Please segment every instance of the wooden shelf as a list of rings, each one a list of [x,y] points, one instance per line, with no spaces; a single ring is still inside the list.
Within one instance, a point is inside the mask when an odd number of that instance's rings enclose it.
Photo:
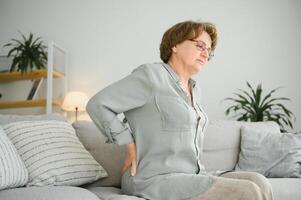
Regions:
[[[59,45],[52,41],[49,41],[48,45],[48,51],[47,68],[43,69],[37,69],[21,74],[21,72],[0,72],[0,84],[3,84],[5,89],[7,89],[6,93],[14,92],[18,92],[18,90],[22,90],[22,83],[18,85],[20,89],[14,89],[9,91],[9,87],[10,83],[14,83],[18,81],[21,81],[29,83],[31,82],[32,86],[26,98],[22,99],[16,99],[4,98],[0,99],[0,109],[4,109],[30,107],[46,107],[46,113],[49,114],[53,112],[53,106],[60,106],[62,103],[62,96],[66,94],[67,90],[67,81],[68,55],[68,51]],[[56,58],[56,52],[60,52],[60,55],[57,61],[60,66],[59,70],[55,70],[54,65],[54,61]],[[40,89],[45,90],[43,94],[46,93],[43,97],[35,98]],[[44,81],[43,87],[40,87]],[[55,79],[63,79],[59,81]],[[58,90],[55,93],[54,90]]]
[[[35,100],[28,100],[10,101],[0,101],[0,109],[18,108],[29,107],[41,107],[46,106],[46,99],[39,99]],[[62,101],[63,100],[53,99],[52,104],[55,105],[61,105]]]
[[[41,70],[36,70],[26,73],[25,72],[22,76],[21,72],[10,72],[0,73],[0,83],[10,82],[22,80],[32,80],[40,78],[47,78],[47,70],[45,69]],[[64,74],[60,72],[56,71],[54,71],[53,74],[53,78],[59,78],[64,76]]]

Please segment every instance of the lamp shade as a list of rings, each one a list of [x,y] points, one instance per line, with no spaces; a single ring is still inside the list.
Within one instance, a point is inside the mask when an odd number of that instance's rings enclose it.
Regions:
[[[69,92],[65,97],[62,105],[62,109],[66,111],[75,111],[77,109],[79,111],[85,111],[85,108],[87,104],[88,100],[88,98],[86,94],[82,92]]]

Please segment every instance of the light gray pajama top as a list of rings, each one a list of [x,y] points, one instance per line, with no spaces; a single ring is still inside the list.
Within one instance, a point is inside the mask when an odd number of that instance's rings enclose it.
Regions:
[[[173,69],[168,64],[162,63],[155,63],[153,64],[144,64],[135,69],[131,74],[117,82],[103,89],[90,99],[87,106],[87,111],[97,126],[108,138],[107,142],[121,145],[135,142],[137,150],[137,176],[131,177],[129,168],[123,175],[122,180],[122,191],[127,194],[154,200],[178,200],[188,198],[204,192],[213,184],[215,180],[214,176],[207,174],[199,159],[199,155],[202,151],[202,144],[204,130],[208,120],[200,105],[200,96],[197,85],[193,79],[189,80],[193,87],[193,103],[181,87],[180,79]],[[128,122],[128,127],[116,116],[123,112]]]

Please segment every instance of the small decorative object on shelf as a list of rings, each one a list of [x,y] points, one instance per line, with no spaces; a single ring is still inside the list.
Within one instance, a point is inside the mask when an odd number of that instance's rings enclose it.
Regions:
[[[226,98],[223,100],[228,100],[233,102],[234,104],[229,107],[225,112],[226,116],[227,115],[233,114],[232,118],[236,118],[237,121],[249,121],[253,122],[264,121],[274,121],[280,126],[281,132],[287,132],[285,128],[287,126],[293,129],[292,120],[296,121],[295,115],[283,105],[280,101],[290,101],[290,99],[285,97],[272,98],[272,94],[280,88],[279,87],[270,91],[266,96],[262,96],[262,87],[260,83],[257,87],[255,91],[252,87],[247,81],[247,85],[251,92],[249,94],[246,90],[239,89],[240,93],[234,93],[234,95],[238,97],[234,98]]]
[[[21,74],[34,69],[41,69],[46,68],[47,62],[47,56],[46,47],[41,39],[41,37],[39,37],[35,39],[34,38],[32,33],[29,34],[28,38],[26,38],[21,32],[22,40],[12,39],[10,43],[5,44],[4,47],[11,47],[11,48],[7,56],[8,57],[12,56],[13,58],[10,70],[10,72],[17,71],[21,71]]]
[[[27,98],[27,100],[31,100],[35,99],[35,98],[40,87],[43,81],[43,78],[39,78],[41,79],[34,80],[33,83],[32,87]]]

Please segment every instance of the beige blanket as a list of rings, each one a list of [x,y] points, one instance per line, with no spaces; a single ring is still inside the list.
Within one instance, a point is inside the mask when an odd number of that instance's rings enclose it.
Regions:
[[[273,200],[272,188],[270,182],[263,176],[257,173],[251,172],[229,172],[224,174],[217,178],[216,182],[212,185],[210,189],[204,193],[191,198],[188,200]]]

